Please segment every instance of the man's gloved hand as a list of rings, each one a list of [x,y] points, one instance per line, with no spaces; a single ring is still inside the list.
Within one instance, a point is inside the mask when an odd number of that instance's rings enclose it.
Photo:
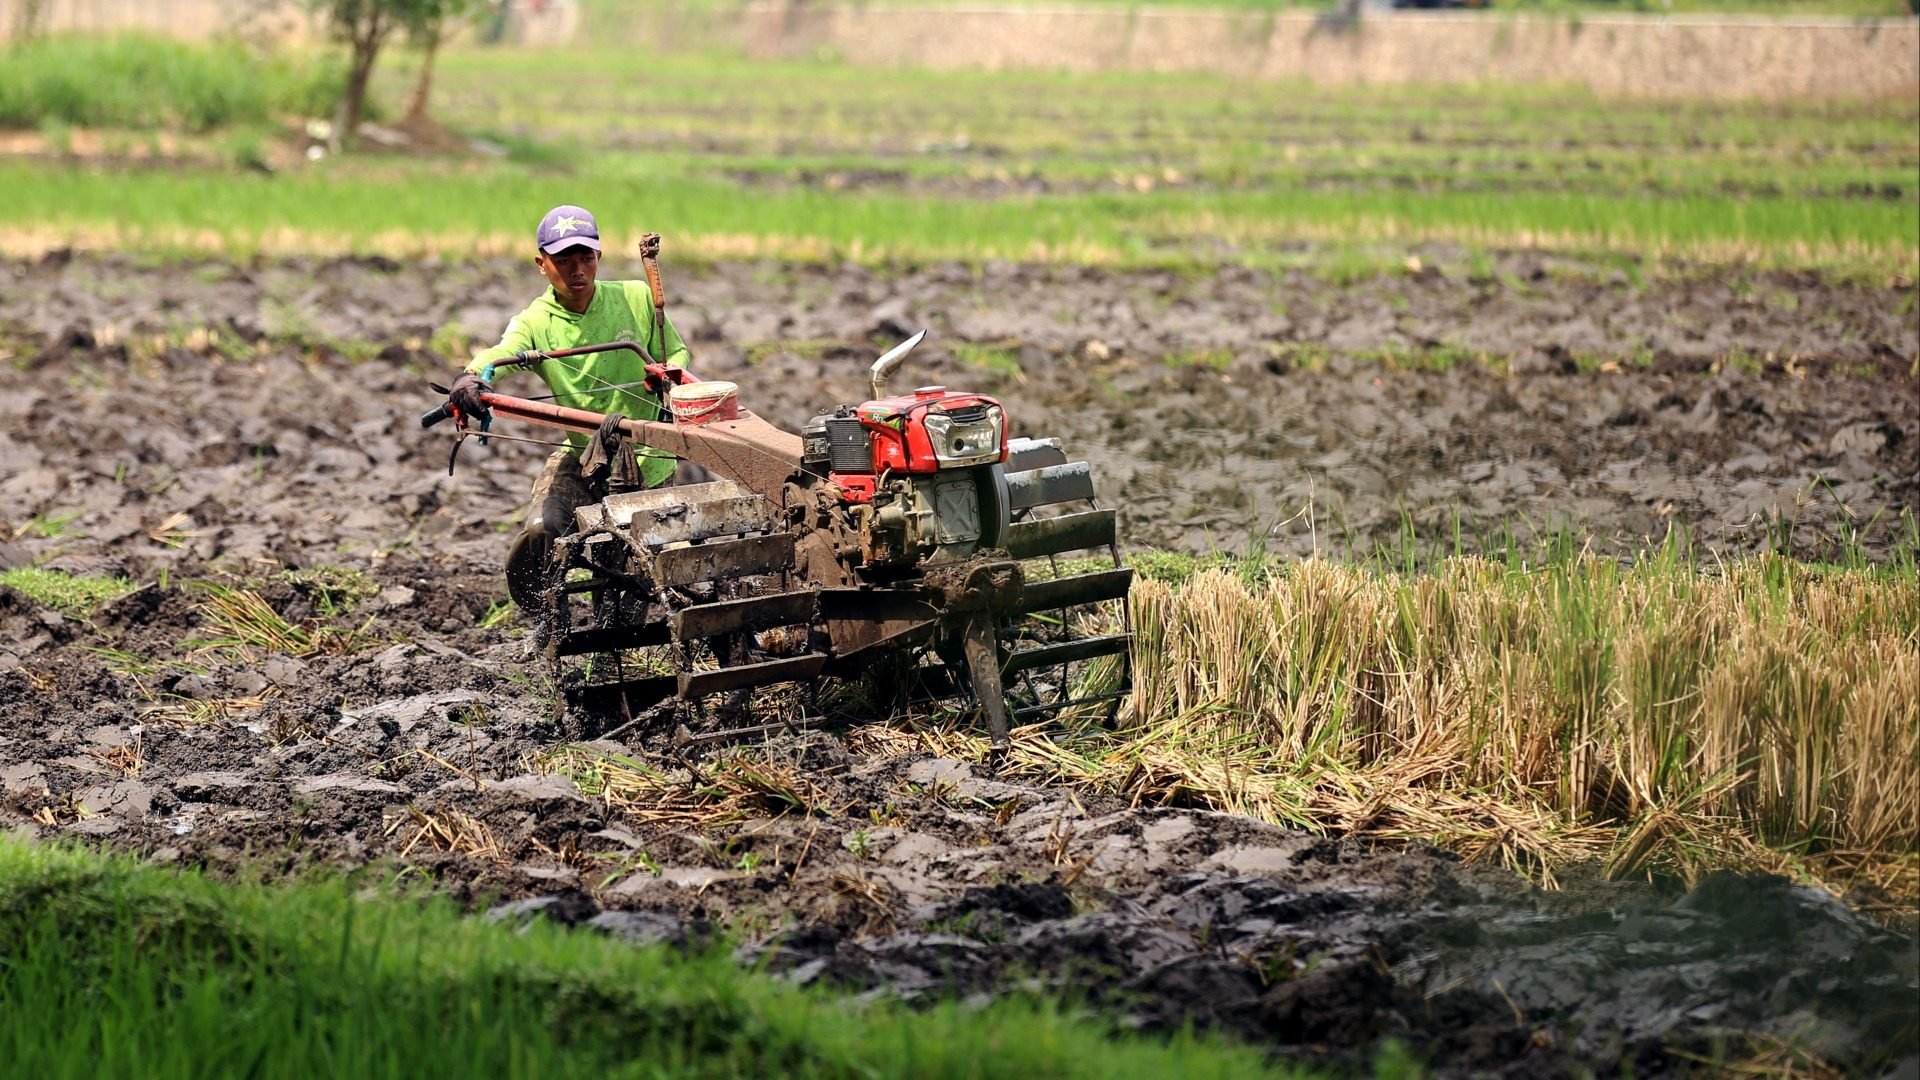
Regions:
[[[605,415],[596,435],[596,439],[603,445],[609,454],[617,453],[623,439],[628,438],[622,426],[627,418],[622,413],[610,413]]]
[[[490,411],[481,399],[481,394],[491,392],[493,388],[479,373],[464,370],[454,381],[448,393],[449,403],[466,418],[480,422],[483,431],[490,424]]]
[[[604,481],[614,473],[623,448],[623,440],[627,437],[621,427],[626,417],[621,413],[608,413],[604,418],[596,434],[589,440],[580,457],[580,473],[583,479],[596,484]]]

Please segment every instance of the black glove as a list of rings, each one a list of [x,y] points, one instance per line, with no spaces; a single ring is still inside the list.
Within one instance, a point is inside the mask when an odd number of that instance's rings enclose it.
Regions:
[[[617,453],[621,443],[627,436],[622,426],[627,419],[625,415],[620,413],[610,413],[605,415],[596,433],[596,438],[606,449],[610,453]]]
[[[580,472],[582,477],[592,483],[598,484],[617,473],[626,436],[620,425],[626,420],[623,414],[611,413],[606,415],[594,436],[589,439],[580,456]]]
[[[492,386],[477,373],[464,370],[454,381],[448,393],[449,403],[465,417],[480,422],[483,431],[490,423],[490,411],[481,399],[482,394],[492,392]]]

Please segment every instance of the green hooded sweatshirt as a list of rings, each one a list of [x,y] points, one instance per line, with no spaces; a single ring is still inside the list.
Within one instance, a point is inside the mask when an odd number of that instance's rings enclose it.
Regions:
[[[669,320],[664,325],[664,342],[655,343],[651,295],[645,281],[598,281],[587,311],[577,314],[564,308],[550,288],[510,321],[499,343],[475,356],[466,369],[494,384],[496,362],[526,350],[552,351],[617,341],[633,341],[659,362],[685,367],[689,350]],[[629,350],[616,350],[579,357],[550,359],[532,367],[552,391],[555,404],[604,413],[618,412],[634,419],[653,421],[667,418],[659,396],[644,389],[644,360]],[[645,447],[637,447],[644,482],[650,487],[664,483],[674,474],[675,460],[670,456],[650,455]],[[567,440],[577,453],[585,448],[587,436],[575,433]],[[503,376],[523,369],[512,367],[498,370]]]

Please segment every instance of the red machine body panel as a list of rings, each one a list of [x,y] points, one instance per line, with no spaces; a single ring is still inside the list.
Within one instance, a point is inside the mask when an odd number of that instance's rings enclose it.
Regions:
[[[948,391],[941,387],[929,387],[907,394],[869,401],[858,406],[857,413],[863,425],[873,436],[875,471],[879,475],[889,471],[911,474],[933,473],[943,467],[935,450],[925,422],[933,414],[953,414],[1002,408],[997,399],[981,394]],[[1006,440],[1003,428],[999,437],[997,461],[1005,462]]]

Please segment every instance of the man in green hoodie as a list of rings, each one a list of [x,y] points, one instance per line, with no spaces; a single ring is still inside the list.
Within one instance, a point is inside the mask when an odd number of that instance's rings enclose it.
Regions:
[[[654,297],[645,281],[599,281],[600,235],[594,215],[577,205],[559,205],[548,212],[537,227],[535,263],[551,287],[510,321],[499,343],[477,354],[451,386],[449,402],[465,416],[486,422],[490,415],[478,395],[491,391],[498,362],[527,350],[550,351],[623,340],[634,342],[658,362],[685,367],[688,348],[670,322],[656,317]],[[539,589],[552,543],[571,529],[574,508],[603,495],[604,480],[583,477],[579,458],[590,436],[573,435],[568,448],[553,453],[535,484],[527,521],[508,554],[507,574],[510,594],[522,608],[537,614],[541,609]],[[668,418],[659,395],[646,389],[644,361],[629,350],[616,350],[579,357],[548,359],[534,366],[560,405],[648,421]],[[661,486],[673,477],[677,459],[642,449],[636,457],[640,482],[647,487]]]

